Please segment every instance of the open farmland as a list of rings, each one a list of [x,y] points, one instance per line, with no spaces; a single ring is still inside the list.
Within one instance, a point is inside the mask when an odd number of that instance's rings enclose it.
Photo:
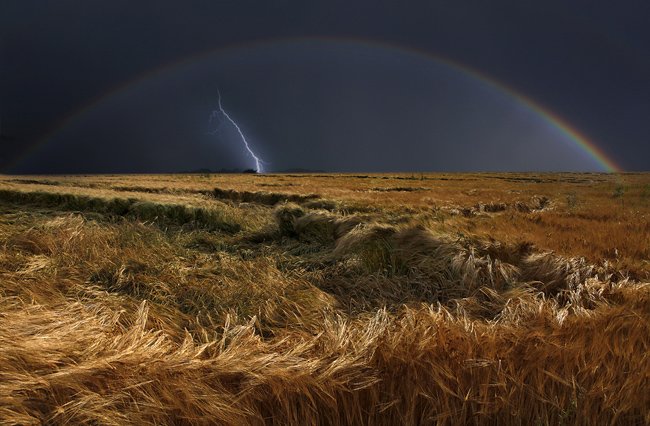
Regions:
[[[122,424],[649,424],[650,415],[650,174],[506,174],[393,174],[0,176],[0,422],[11,424],[69,423]]]

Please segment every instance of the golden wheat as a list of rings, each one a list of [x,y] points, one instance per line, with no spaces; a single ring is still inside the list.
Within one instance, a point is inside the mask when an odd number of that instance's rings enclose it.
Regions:
[[[647,175],[500,175],[138,176],[0,177],[0,424],[505,424],[650,424],[650,310],[648,205],[641,190],[650,180]],[[610,194],[616,185],[628,185],[626,207]],[[264,191],[271,184],[278,192]]]

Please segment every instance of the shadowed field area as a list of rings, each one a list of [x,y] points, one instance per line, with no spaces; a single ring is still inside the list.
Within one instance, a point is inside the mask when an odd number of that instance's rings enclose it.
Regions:
[[[559,174],[229,175],[47,176],[0,176],[0,422],[8,424],[73,423],[116,424],[646,424],[650,423],[650,223],[650,174]]]

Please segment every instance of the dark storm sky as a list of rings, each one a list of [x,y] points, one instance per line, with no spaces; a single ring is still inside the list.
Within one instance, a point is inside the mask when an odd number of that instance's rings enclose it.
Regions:
[[[207,116],[216,106],[216,88],[222,91],[226,108],[237,120],[270,169],[301,167],[336,171],[597,169],[597,164],[536,115],[499,90],[421,55],[376,46],[383,43],[421,51],[455,62],[495,80],[551,110],[596,143],[607,156],[627,170],[650,169],[650,8],[647,1],[437,1],[415,2],[381,1],[259,1],[237,0],[188,1],[0,0],[0,172],[155,172],[251,166],[231,129],[208,136]],[[218,48],[229,48],[174,67],[164,66]],[[157,69],[167,70],[137,81],[119,93],[112,89]],[[327,41],[323,37],[372,41],[375,47],[352,42]],[[83,110],[95,98],[103,101]]]

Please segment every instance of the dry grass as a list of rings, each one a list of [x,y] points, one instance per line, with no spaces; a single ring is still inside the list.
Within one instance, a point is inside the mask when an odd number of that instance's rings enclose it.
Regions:
[[[650,424],[650,283],[649,175],[550,175],[504,174],[500,175],[142,176],[0,177],[0,424],[80,423],[129,424]]]

